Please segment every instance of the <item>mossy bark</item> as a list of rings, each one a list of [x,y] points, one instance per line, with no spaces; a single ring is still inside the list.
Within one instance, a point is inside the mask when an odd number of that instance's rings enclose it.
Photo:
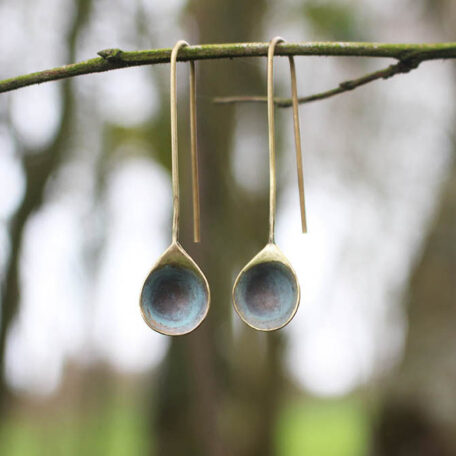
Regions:
[[[456,58],[456,43],[433,43],[413,44],[391,43],[345,42],[310,42],[306,43],[283,43],[277,46],[276,54],[286,56],[290,55],[323,56],[344,56],[393,58],[402,61],[414,61],[419,62],[438,59],[451,59]],[[120,49],[107,49],[99,52],[100,57],[76,63],[6,79],[0,82],[0,93],[9,91],[35,84],[57,80],[133,66],[166,63],[170,60],[171,49],[158,49],[134,51],[124,51]],[[178,60],[184,61],[192,59],[197,60],[230,59],[242,57],[255,57],[267,55],[268,43],[247,42],[224,44],[212,44],[191,46],[181,51]],[[218,39],[227,40],[227,36],[218,35]]]

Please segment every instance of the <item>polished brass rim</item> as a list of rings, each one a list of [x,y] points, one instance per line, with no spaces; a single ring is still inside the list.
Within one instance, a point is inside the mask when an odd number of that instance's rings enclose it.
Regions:
[[[141,305],[141,300],[140,303],[140,311],[144,321],[151,329],[163,335],[170,336],[176,336],[185,335],[197,329],[204,321],[209,311],[211,302],[211,296],[209,284],[204,274],[196,263],[188,254],[178,241],[172,243],[158,259],[147,276],[148,277],[153,270],[158,266],[169,264],[179,264],[195,271],[197,275],[202,278],[207,294],[207,303],[206,310],[198,324],[189,330],[171,334],[171,333],[157,326],[152,325],[148,318],[146,316]],[[145,281],[141,291],[141,295],[145,285]],[[183,257],[185,261],[181,261]]]
[[[235,311],[244,323],[256,330],[264,332],[271,332],[285,327],[294,317],[299,307],[300,299],[301,295],[299,282],[295,272],[291,264],[275,243],[268,243],[256,256],[249,261],[239,273],[235,281],[232,291],[232,298]],[[296,298],[296,303],[292,312],[287,320],[280,326],[268,329],[257,327],[247,320],[244,317],[237,304],[235,297],[235,290],[243,274],[251,268],[258,264],[266,262],[279,262],[284,264],[288,267],[296,281],[296,289],[297,293]]]

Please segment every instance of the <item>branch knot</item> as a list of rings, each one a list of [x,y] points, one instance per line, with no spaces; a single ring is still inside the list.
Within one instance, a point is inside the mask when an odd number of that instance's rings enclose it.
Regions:
[[[356,88],[357,86],[357,85],[356,81],[350,80],[342,82],[339,85],[340,88],[345,90],[346,91],[352,90]]]
[[[417,68],[421,62],[421,60],[417,59],[407,59],[405,60],[400,60],[396,65],[398,69],[399,72],[403,73],[407,73],[411,71],[412,70]]]
[[[122,56],[123,52],[121,49],[115,48],[111,48],[113,49],[107,49],[99,51],[97,54],[107,61],[115,63],[119,63],[123,61]]]

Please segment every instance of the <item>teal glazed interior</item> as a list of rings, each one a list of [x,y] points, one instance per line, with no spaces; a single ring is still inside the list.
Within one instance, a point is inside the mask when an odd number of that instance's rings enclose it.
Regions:
[[[234,293],[235,304],[238,312],[242,319],[255,328],[262,330],[270,330],[277,329],[285,325],[291,319],[295,312],[298,304],[298,286],[291,270],[283,263],[273,261],[256,264],[243,273],[236,286]]]
[[[197,327],[206,315],[208,303],[208,294],[204,281],[190,269],[179,265],[168,264],[151,272],[146,280],[141,294],[140,303],[144,318],[151,328],[169,335],[176,335],[188,333]]]

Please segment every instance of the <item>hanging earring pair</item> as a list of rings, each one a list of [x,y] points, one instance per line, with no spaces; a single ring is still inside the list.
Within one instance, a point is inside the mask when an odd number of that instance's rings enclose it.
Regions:
[[[184,41],[178,41],[171,52],[170,91],[172,154],[173,221],[172,230],[172,243],[155,264],[145,281],[141,294],[140,302],[141,312],[145,321],[152,329],[166,335],[181,335],[189,333],[198,327],[207,315],[210,303],[210,292],[207,280],[198,266],[178,242],[179,214],[178,145],[177,136],[176,67],[177,54],[180,48],[189,44]],[[296,275],[291,265],[275,243],[276,185],[274,112],[273,77],[273,58],[276,45],[284,40],[277,36],[270,43],[268,50],[267,75],[270,185],[269,202],[269,236],[267,245],[240,271],[233,288],[233,303],[236,311],[245,323],[257,330],[268,331],[279,329],[289,323],[295,314],[299,305],[300,291]],[[194,233],[194,241],[199,242],[199,197],[197,163],[196,132],[195,73],[194,62],[190,60],[190,112]],[[306,224],[301,151],[295,66],[293,56],[289,57],[291,78],[295,140],[302,227],[303,232],[306,232]]]

